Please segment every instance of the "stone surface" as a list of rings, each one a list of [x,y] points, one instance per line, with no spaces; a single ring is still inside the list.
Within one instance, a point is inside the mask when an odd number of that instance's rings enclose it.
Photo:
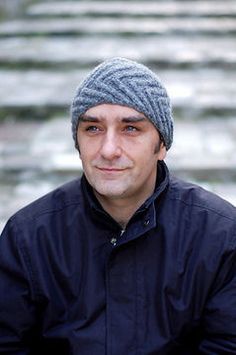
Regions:
[[[216,1],[212,0],[204,1],[202,1],[123,1],[81,1],[77,2],[73,1],[64,1],[41,3],[30,6],[27,13],[30,15],[39,16],[72,16],[89,14],[100,15],[132,15],[147,16],[151,15],[164,16],[217,16],[232,16],[236,14],[236,4],[234,0]]]
[[[51,175],[49,176],[41,176],[35,177],[34,175],[27,174],[21,175],[17,182],[11,184],[6,182],[0,178],[0,193],[1,197],[0,214],[0,234],[5,224],[10,217],[12,215],[21,208],[50,191],[73,178],[75,178],[79,175],[68,177],[69,176],[54,177],[54,180]],[[212,191],[236,206],[236,185],[233,183],[213,183],[209,184],[204,181],[200,185],[205,188]]]
[[[78,154],[74,148],[70,130],[69,118],[56,118],[47,122],[0,123],[0,194],[1,198],[0,211],[0,230],[11,215],[26,204],[41,196],[64,182],[81,175],[82,168]],[[206,121],[188,122],[176,122],[174,145],[169,152],[166,161],[172,172],[178,176],[195,182],[225,198],[236,205],[236,186],[234,182],[236,175],[236,158],[234,153],[236,149],[236,119],[214,119]]]
[[[190,37],[168,36],[161,37],[149,36],[139,36],[128,38],[118,37],[114,38],[105,36],[86,36],[78,38],[74,37],[28,37],[0,38],[0,65],[32,65],[36,66],[49,65],[54,68],[59,65],[63,66],[69,64],[78,67],[82,65],[95,64],[109,57],[116,56],[124,56],[147,63],[156,63],[156,65],[174,66],[185,65],[202,65],[206,66],[215,64],[235,66],[236,60],[236,42],[234,36],[221,37],[209,36],[203,36],[195,35],[194,40]]]
[[[158,74],[167,88],[173,104],[174,110],[179,111],[180,118],[184,117],[189,119],[196,118],[203,115],[205,111],[209,111],[227,114],[227,112],[236,112],[236,72],[210,69],[183,70],[163,70],[159,69]],[[69,106],[77,86],[86,75],[88,70],[55,71],[43,70],[26,70],[22,71],[10,70],[0,70],[0,108],[5,108],[9,115],[13,109],[30,108],[36,112],[44,107],[44,118],[48,118],[49,113],[46,108],[54,107],[64,110],[69,110]]]
[[[0,24],[0,117],[6,120],[0,123],[0,231],[10,215],[26,204],[59,185],[81,174],[82,169],[78,154],[74,148],[70,130],[69,105],[76,87],[93,65],[109,57],[119,55],[143,62],[157,72],[166,86],[173,102],[175,122],[175,137],[173,146],[168,154],[166,161],[172,172],[180,177],[196,182],[220,195],[236,205],[236,85],[236,43],[235,38],[236,16],[236,1],[222,1],[217,0],[167,1],[42,1],[29,7],[23,19]],[[61,116],[54,116],[57,111]]]
[[[69,116],[62,118],[58,117],[45,122],[31,123],[27,122],[7,123],[0,123],[0,129],[1,133],[0,138],[1,143],[0,148],[0,167],[2,172],[22,172],[28,169],[39,173],[52,171],[72,174],[81,169],[81,164],[78,160],[78,154],[74,148],[71,132],[70,120]],[[236,173],[236,157],[234,153],[236,150],[236,121],[234,118],[222,119],[213,118],[210,120],[200,120],[196,122],[190,121],[177,121],[175,124],[175,136],[174,143],[168,154],[167,160],[172,169],[176,171],[190,172],[194,174],[200,171],[204,172],[219,171],[224,170],[227,174]],[[208,179],[213,181],[217,177],[209,175]]]
[[[0,36],[17,36],[50,35],[54,34],[59,35],[101,34],[105,34],[114,36],[117,34],[131,35],[144,34],[156,34],[161,35],[174,34],[189,35],[196,34],[210,34],[220,36],[232,34],[236,34],[236,21],[232,18],[202,18],[194,17],[183,20],[182,18],[131,18],[133,17],[117,18],[108,17],[102,18],[82,17],[80,18],[70,18],[36,19],[28,19],[11,21],[0,23]]]

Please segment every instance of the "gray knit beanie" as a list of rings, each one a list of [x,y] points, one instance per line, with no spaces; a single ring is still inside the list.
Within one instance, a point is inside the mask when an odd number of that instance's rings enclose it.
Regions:
[[[130,107],[144,114],[154,125],[160,133],[164,141],[167,151],[170,147],[173,139],[173,122],[169,97],[165,89],[157,76],[149,69],[145,66],[125,58],[115,58],[105,61],[94,69],[81,84],[77,89],[74,99],[71,106],[71,117],[73,138],[77,147],[77,129],[80,116],[90,108],[97,105],[106,103],[113,104],[117,104]]]

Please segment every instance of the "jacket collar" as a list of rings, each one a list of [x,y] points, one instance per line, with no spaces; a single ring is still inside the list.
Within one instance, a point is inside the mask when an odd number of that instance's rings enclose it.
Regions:
[[[145,210],[155,201],[159,198],[168,185],[169,181],[169,171],[164,161],[159,161],[157,167],[157,176],[155,188],[154,192],[143,204],[139,209],[137,212],[141,210]]]
[[[159,161],[157,167],[158,170],[156,184],[154,193],[145,201],[135,213],[131,220],[134,220],[141,217],[144,218],[144,225],[149,228],[156,226],[155,215],[155,203],[160,201],[163,194],[169,183],[169,172],[167,167],[164,161]],[[120,230],[120,226],[103,208],[97,199],[90,184],[88,182],[84,174],[83,175],[81,181],[83,195],[84,195],[85,202],[88,208],[88,212],[90,212],[94,218],[98,221],[108,225],[112,229]]]

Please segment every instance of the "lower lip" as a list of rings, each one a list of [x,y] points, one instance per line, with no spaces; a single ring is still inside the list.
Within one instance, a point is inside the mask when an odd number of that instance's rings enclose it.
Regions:
[[[115,173],[122,172],[125,170],[123,169],[99,169],[101,168],[97,169],[103,172],[110,173]]]
[[[99,169],[98,167],[98,169],[102,175],[108,177],[113,177],[111,178],[117,177],[121,175],[122,175],[122,172],[123,174],[125,169]]]

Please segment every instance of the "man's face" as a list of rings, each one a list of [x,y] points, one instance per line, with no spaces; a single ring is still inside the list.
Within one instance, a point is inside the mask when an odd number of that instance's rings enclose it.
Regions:
[[[159,133],[152,124],[145,116],[134,109],[124,106],[109,104],[102,104],[91,108],[81,117],[78,128],[77,136],[84,172],[87,179],[93,188],[97,197],[108,199],[127,199],[131,202],[138,199],[144,200],[151,195],[155,187],[157,164],[157,160],[163,160],[166,154],[166,150],[164,146],[160,141]]]

